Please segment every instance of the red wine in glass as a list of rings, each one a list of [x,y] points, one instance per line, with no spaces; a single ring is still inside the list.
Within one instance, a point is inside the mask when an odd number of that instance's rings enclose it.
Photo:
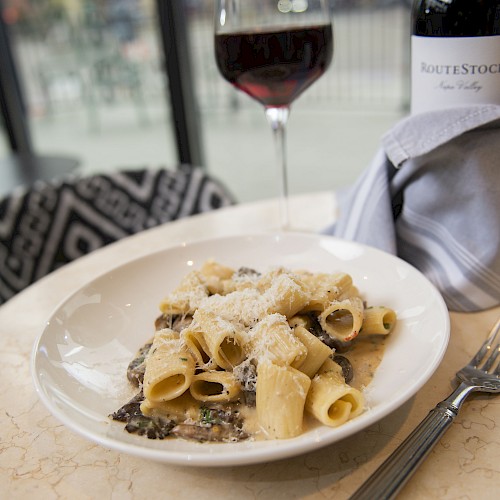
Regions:
[[[324,25],[278,28],[248,32],[215,34],[215,51],[217,64],[222,75],[237,88],[243,91],[267,107],[280,107],[287,106],[325,72],[332,58],[333,48],[333,38],[331,24]]]

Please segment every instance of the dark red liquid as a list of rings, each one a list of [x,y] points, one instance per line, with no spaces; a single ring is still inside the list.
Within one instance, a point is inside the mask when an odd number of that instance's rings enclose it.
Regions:
[[[287,28],[268,31],[222,34],[215,35],[215,53],[219,70],[228,81],[267,107],[280,107],[287,106],[324,73],[331,61],[333,52],[333,38],[331,24],[307,27]]]

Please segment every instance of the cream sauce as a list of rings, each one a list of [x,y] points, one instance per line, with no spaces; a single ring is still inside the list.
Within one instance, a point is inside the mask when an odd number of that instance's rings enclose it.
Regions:
[[[382,360],[384,352],[387,337],[383,335],[359,335],[350,350],[342,354],[352,363],[354,376],[350,384],[358,390],[362,390],[369,385],[373,378],[375,372]]]

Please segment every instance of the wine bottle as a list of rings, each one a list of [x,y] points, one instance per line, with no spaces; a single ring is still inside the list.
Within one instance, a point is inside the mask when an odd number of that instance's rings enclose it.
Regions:
[[[417,113],[446,108],[489,103],[500,104],[500,0],[414,0],[412,14],[411,59],[411,113]]]

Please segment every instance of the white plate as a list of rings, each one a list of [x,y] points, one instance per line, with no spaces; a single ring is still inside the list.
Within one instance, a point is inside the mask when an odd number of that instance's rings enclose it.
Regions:
[[[449,336],[449,316],[441,295],[420,272],[405,262],[375,249],[325,236],[292,234],[265,234],[209,240],[173,247],[130,262],[107,273],[80,289],[60,305],[50,319],[33,349],[32,372],[38,394],[51,413],[69,428],[106,447],[142,457],[170,463],[203,466],[239,465],[279,459],[311,451],[352,435],[392,412],[417,392],[436,370],[445,352]],[[366,392],[369,410],[339,428],[318,427],[294,439],[271,441],[205,444],[176,439],[152,440],[126,433],[122,424],[109,420],[108,415],[120,407],[134,393],[126,379],[126,367],[139,347],[152,335],[159,302],[188,271],[201,265],[209,257],[231,266],[249,266],[264,272],[274,265],[328,272],[343,271],[351,274],[358,287],[370,304],[391,306],[397,311],[398,323],[388,342],[383,360]]]

